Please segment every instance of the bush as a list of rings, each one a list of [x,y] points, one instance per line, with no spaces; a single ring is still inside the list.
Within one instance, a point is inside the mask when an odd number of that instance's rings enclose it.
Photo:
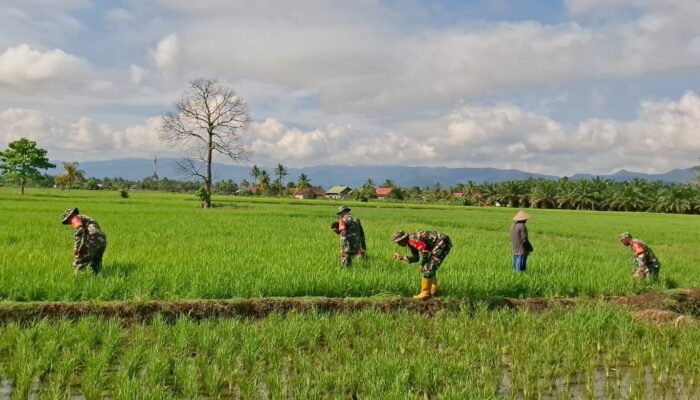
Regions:
[[[121,198],[129,198],[129,193],[127,189],[120,189],[119,191]]]

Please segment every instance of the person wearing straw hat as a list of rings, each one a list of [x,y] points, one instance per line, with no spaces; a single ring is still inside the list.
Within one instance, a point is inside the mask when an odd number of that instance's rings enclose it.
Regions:
[[[633,257],[633,267],[632,272],[634,277],[640,279],[646,278],[653,281],[657,281],[661,264],[650,247],[640,240],[635,238],[628,232],[624,232],[619,237],[622,244],[630,247]]]
[[[336,214],[340,219],[331,225],[331,230],[340,237],[341,246],[340,254],[341,266],[349,268],[352,264],[352,260],[355,256],[364,257],[366,250],[366,245],[364,231],[359,219],[353,217],[350,213],[351,209],[344,205],[338,207]]]
[[[71,225],[75,232],[73,252],[74,256],[73,267],[76,274],[82,272],[89,266],[94,273],[99,273],[102,267],[102,261],[107,243],[106,236],[101,229],[98,222],[89,217],[84,215],[80,215],[78,208],[72,208],[65,211],[62,217],[62,224],[67,225]]]
[[[529,214],[522,210],[520,210],[513,218],[514,222],[510,230],[510,235],[512,244],[513,264],[513,270],[517,272],[525,272],[527,268],[526,265],[528,256],[533,250],[532,246],[529,241],[526,225],[527,221],[531,218]]]
[[[420,231],[409,234],[403,231],[398,231],[393,234],[393,242],[402,247],[408,248],[411,253],[411,257],[398,253],[394,253],[393,258],[410,264],[420,261],[420,267],[419,271],[422,275],[421,284],[421,291],[412,298],[422,300],[427,300],[436,295],[438,288],[436,274],[438,269],[442,264],[449,253],[452,246],[450,237],[436,230],[434,231]]]

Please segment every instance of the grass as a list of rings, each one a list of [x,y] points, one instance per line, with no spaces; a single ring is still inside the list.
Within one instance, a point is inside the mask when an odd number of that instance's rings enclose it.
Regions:
[[[478,299],[499,296],[521,297],[629,294],[675,287],[700,287],[700,216],[548,210],[532,210],[533,218],[528,225],[535,250],[525,276],[512,273],[508,231],[514,210],[508,209],[368,203],[351,204],[354,215],[361,218],[367,235],[369,259],[348,270],[340,269],[337,260],[338,242],[328,229],[338,202],[216,197],[217,209],[201,210],[192,195],[132,192],[130,199],[122,199],[114,192],[31,190],[23,198],[7,188],[0,188],[2,218],[0,233],[0,299],[19,301],[53,300],[72,301],[99,300],[196,299],[248,298],[274,296],[406,296],[416,293],[419,278],[415,268],[393,261],[390,256],[398,248],[389,241],[394,230],[438,229],[450,235],[455,246],[438,274],[443,297]],[[103,274],[74,276],[71,270],[72,229],[59,224],[62,211],[75,205],[101,223],[109,241]],[[649,285],[631,280],[629,250],[618,243],[617,234],[628,230],[652,246],[662,263],[660,284]]]
[[[473,314],[442,312],[433,317],[403,312],[387,314],[368,311],[346,314],[302,314],[273,315],[262,320],[224,319],[195,322],[184,317],[171,324],[156,318],[152,323],[123,326],[120,321],[88,317],[76,322],[41,320],[29,325],[9,324],[0,327],[0,376],[12,382],[14,398],[25,398],[32,392],[40,398],[65,398],[82,393],[88,400],[109,397],[139,399],[200,398],[378,398],[391,399],[422,398],[469,399],[510,398],[646,398],[697,398],[700,375],[700,329],[656,328],[635,322],[624,309],[600,304],[571,310],[555,309],[539,314],[478,309]]]

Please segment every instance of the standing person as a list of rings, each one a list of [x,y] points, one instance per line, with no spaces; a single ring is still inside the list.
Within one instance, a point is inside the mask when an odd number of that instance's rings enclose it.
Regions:
[[[640,279],[647,278],[655,282],[658,278],[661,264],[655,255],[652,249],[640,240],[635,238],[628,232],[624,232],[619,237],[622,244],[631,248],[633,259],[633,267],[632,272],[634,277]]]
[[[406,262],[410,264],[420,261],[420,267],[419,271],[422,275],[420,292],[413,299],[423,300],[427,300],[436,295],[438,288],[436,275],[437,271],[449,253],[452,246],[451,239],[446,235],[438,231],[419,231],[409,234],[402,231],[397,231],[393,236],[393,242],[402,247],[407,247],[411,253],[410,257],[398,253],[394,253],[393,257],[398,260]]]
[[[364,257],[366,250],[366,244],[364,231],[361,222],[358,218],[354,218],[350,213],[351,209],[345,205],[341,205],[338,209],[336,213],[340,221],[331,225],[331,229],[340,236],[341,246],[341,255],[340,253],[341,265],[344,267],[350,267],[352,264],[352,260],[355,256]]]
[[[94,273],[99,273],[102,267],[102,259],[106,248],[107,242],[105,235],[96,221],[89,217],[84,215],[80,215],[77,208],[65,210],[62,220],[62,224],[67,225],[71,225],[75,231],[73,251],[74,256],[73,267],[76,274],[85,270],[89,265]]]
[[[529,214],[521,210],[513,217],[514,224],[511,226],[510,235],[512,244],[513,264],[513,270],[517,272],[525,272],[527,268],[526,265],[528,256],[533,250],[528,238],[528,232],[526,226],[527,221],[531,218]]]

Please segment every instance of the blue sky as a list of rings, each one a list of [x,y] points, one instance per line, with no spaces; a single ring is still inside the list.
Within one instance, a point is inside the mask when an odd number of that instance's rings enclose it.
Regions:
[[[536,172],[566,174],[578,172],[606,173],[622,168],[655,173],[696,164],[700,149],[700,3],[690,0],[436,1],[285,1],[163,0],[159,1],[7,0],[0,8],[0,147],[20,136],[33,137],[57,159],[79,161],[127,157],[173,156],[184,154],[186,149],[169,147],[158,139],[160,116],[183,93],[191,79],[210,76],[234,88],[248,103],[253,121],[243,140],[253,152],[252,162],[295,166],[376,164],[518,168]]]

